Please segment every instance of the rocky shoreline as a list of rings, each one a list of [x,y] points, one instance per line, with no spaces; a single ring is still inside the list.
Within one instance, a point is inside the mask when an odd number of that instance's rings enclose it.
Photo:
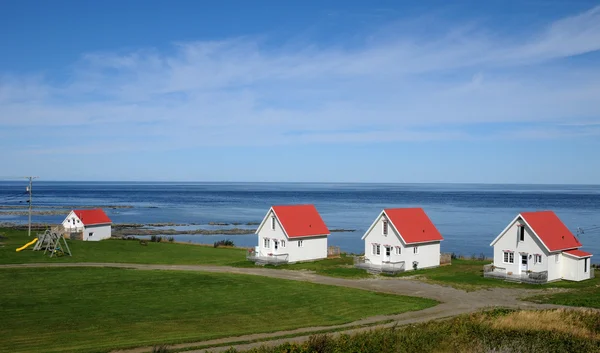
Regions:
[[[164,229],[164,227],[196,226],[204,224],[198,223],[150,223],[146,224],[132,223],[113,224],[112,233],[113,237],[135,236],[166,235],[180,235],[184,234],[193,235],[237,235],[254,234],[256,230],[253,228],[240,228],[236,227],[232,228],[210,229],[177,230],[172,228]],[[204,225],[218,226],[221,227],[242,225],[251,226],[260,225],[256,222],[249,222],[245,223],[239,222],[226,223],[222,222],[210,222]],[[27,224],[19,224],[7,222],[0,223],[0,228],[9,228],[23,230],[29,229]],[[38,223],[32,223],[32,230],[39,231],[49,229],[56,224]],[[353,232],[356,230],[348,229],[330,229],[330,232]],[[151,229],[153,228],[163,228],[161,229]]]

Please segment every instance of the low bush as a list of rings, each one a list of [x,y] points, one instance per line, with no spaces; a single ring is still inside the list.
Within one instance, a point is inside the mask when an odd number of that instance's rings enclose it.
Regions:
[[[169,353],[169,350],[167,346],[165,345],[157,345],[159,346],[154,346],[152,349],[152,353]]]
[[[150,242],[155,242],[159,243],[162,242],[163,238],[162,236],[152,235],[150,238]]]
[[[233,241],[228,239],[224,239],[226,240],[221,240],[214,242],[214,248],[216,248],[220,246],[226,246],[231,247],[235,246]]]
[[[168,242],[172,243],[176,240],[175,239],[173,236],[171,236],[169,237],[168,238]]]

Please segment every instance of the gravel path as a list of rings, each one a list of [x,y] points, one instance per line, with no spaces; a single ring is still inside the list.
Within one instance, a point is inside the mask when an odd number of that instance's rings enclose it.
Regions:
[[[241,268],[222,266],[192,265],[171,265],[108,263],[60,263],[34,264],[20,264],[0,265],[0,269],[5,268],[71,267],[106,267],[145,270],[199,271],[217,273],[231,273],[262,276],[361,289],[366,290],[434,299],[442,303],[434,307],[419,311],[414,311],[396,315],[370,317],[346,324],[322,327],[314,327],[270,333],[239,336],[206,341],[172,345],[171,348],[180,349],[196,347],[211,347],[230,343],[231,345],[210,349],[209,352],[220,352],[226,350],[232,346],[241,350],[266,345],[275,345],[287,342],[302,342],[308,339],[311,333],[324,330],[341,330],[336,334],[357,332],[374,328],[409,324],[450,317],[492,307],[503,307],[529,309],[539,309],[556,308],[562,306],[530,303],[519,299],[523,297],[538,294],[545,290],[494,288],[468,292],[447,286],[442,286],[404,278],[345,279],[317,275],[311,272],[260,268]],[[150,352],[152,347],[142,347],[134,349],[114,351],[116,353],[135,353]],[[255,340],[267,340],[267,341],[236,345],[235,343],[253,341]],[[208,351],[204,348],[188,352],[202,353]],[[275,338],[286,335],[299,335],[292,338]],[[361,325],[370,325],[372,326],[356,328]],[[388,324],[382,322],[394,320]]]

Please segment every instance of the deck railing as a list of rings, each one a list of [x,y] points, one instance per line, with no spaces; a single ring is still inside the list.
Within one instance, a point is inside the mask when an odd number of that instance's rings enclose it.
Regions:
[[[406,270],[404,261],[392,262],[384,262],[381,264],[374,264],[368,259],[363,256],[354,256],[354,266],[358,268],[364,269],[372,273],[385,273],[392,274],[405,271]]]
[[[289,254],[285,253],[286,254],[276,254],[270,253],[266,254],[258,253],[253,249],[249,249],[246,255],[246,260],[254,262],[257,264],[272,264],[276,265],[280,264],[284,264],[289,262]]]
[[[535,284],[542,284],[548,282],[548,275],[547,271],[536,272],[530,271],[520,274],[514,274],[510,272],[507,272],[506,268],[498,267],[492,264],[488,264],[483,266],[483,273],[484,277],[502,279],[510,281],[516,281]]]

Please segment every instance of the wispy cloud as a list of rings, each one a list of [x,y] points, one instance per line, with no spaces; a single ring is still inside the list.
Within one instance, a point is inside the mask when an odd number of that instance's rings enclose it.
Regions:
[[[469,138],[474,136],[464,126],[470,124],[511,123],[534,123],[539,125],[531,136],[558,138],[561,134],[558,125],[583,123],[591,125],[600,123],[600,65],[591,63],[574,67],[568,64],[571,57],[600,51],[600,6],[586,12],[552,22],[534,32],[509,37],[495,33],[493,28],[456,25],[434,36],[427,36],[418,31],[418,23],[411,24],[413,31],[394,31],[394,25],[375,33],[367,33],[361,45],[341,43],[336,47],[291,43],[275,49],[256,38],[247,37],[213,41],[175,43],[168,52],[152,49],[124,52],[85,53],[72,67],[70,76],[61,83],[51,82],[38,75],[24,77],[0,76],[0,127],[21,127],[43,136],[56,147],[49,149],[31,148],[34,153],[65,152],[77,147],[80,152],[92,153],[105,140],[116,139],[113,149],[157,149],[220,145],[261,145],[324,142],[328,143]],[[448,126],[448,132],[426,129],[441,125]],[[79,136],[66,142],[65,137]],[[570,130],[568,137],[579,131]]]

